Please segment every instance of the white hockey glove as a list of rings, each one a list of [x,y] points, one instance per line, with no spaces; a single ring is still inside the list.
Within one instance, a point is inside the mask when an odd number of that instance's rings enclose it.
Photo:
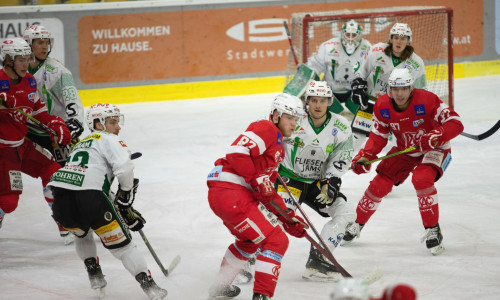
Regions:
[[[134,179],[133,186],[130,191],[123,191],[119,184],[118,189],[116,195],[115,201],[119,208],[122,209],[126,209],[132,206],[133,203],[135,199],[135,194],[136,194],[139,182],[139,179],[135,178]]]
[[[321,207],[325,207],[332,204],[338,196],[340,191],[341,181],[341,179],[337,177],[330,177],[330,178],[322,180],[321,180],[320,184],[322,185],[320,194],[316,197],[317,202]]]

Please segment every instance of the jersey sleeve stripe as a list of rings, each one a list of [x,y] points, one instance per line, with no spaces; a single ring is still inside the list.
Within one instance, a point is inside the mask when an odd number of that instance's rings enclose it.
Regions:
[[[237,145],[231,145],[228,149],[226,153],[227,154],[234,154],[238,153],[239,154],[250,155],[250,150],[248,147]]]

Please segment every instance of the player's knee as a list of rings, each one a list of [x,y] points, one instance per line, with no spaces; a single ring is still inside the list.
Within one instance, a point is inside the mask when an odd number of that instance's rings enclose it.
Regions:
[[[246,256],[250,256],[251,254],[255,253],[260,246],[260,245],[255,243],[251,241],[243,241],[239,240],[235,242],[235,246],[241,254],[242,255],[246,257]]]
[[[271,250],[277,253],[285,253],[287,249],[289,244],[289,240],[285,232],[280,229],[277,226],[265,240],[264,242],[263,249],[270,250]]]
[[[383,198],[384,197],[392,190],[393,184],[394,184],[392,180],[385,176],[380,174],[378,174],[370,183],[368,189],[371,194],[379,198]]]
[[[136,246],[135,243],[131,242],[122,247],[111,249],[109,249],[113,256],[118,259],[121,260],[123,256],[127,254],[128,252],[133,251]]]
[[[10,213],[14,211],[17,208],[19,199],[19,194],[9,194],[7,195],[0,195],[0,208],[6,213]]]
[[[414,170],[412,178],[412,183],[416,190],[422,190],[430,187],[434,185],[435,180],[437,172],[433,167],[425,165],[421,165]]]

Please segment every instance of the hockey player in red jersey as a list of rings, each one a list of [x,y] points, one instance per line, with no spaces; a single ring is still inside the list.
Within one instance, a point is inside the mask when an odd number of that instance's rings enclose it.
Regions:
[[[408,176],[413,173],[412,182],[416,191],[420,213],[426,232],[422,239],[433,255],[439,255],[444,249],[442,242],[443,237],[439,225],[439,212],[437,191],[434,184],[443,174],[451,160],[451,147],[449,142],[464,130],[458,114],[445,104],[434,94],[425,90],[413,88],[413,80],[409,69],[394,69],[389,78],[389,92],[379,98],[374,107],[373,127],[366,145],[359,152],[352,161],[351,167],[356,174],[367,173],[372,165],[363,163],[377,158],[377,154],[386,146],[388,137],[391,132],[397,138],[397,145],[387,153],[391,154],[414,146],[419,147],[414,151],[384,159],[377,167],[377,174],[365,192],[357,207],[357,217],[356,222],[349,225],[346,230],[343,243],[347,243],[360,236],[360,231],[378,207],[383,198],[391,191],[392,187],[403,183]]]
[[[214,283],[209,290],[210,299],[229,299],[237,296],[241,290],[232,283],[251,255],[261,248],[255,266],[255,279],[253,300],[263,300],[272,298],[277,283],[282,259],[288,247],[288,238],[279,225],[279,220],[287,233],[298,238],[306,236],[304,221],[291,210],[287,208],[283,200],[274,189],[273,184],[277,176],[277,164],[284,159],[283,136],[288,137],[294,132],[298,122],[304,114],[302,101],[297,97],[286,94],[279,94],[273,101],[269,119],[252,123],[232,144],[224,157],[217,160],[207,179],[209,205],[216,215],[223,220],[224,224],[236,238],[235,242],[229,246],[223,258],[219,272]],[[283,214],[287,214],[286,218],[277,211],[276,204]]]
[[[35,118],[50,128],[56,135],[49,133],[52,140],[59,144],[65,145],[70,143],[71,135],[63,120],[58,117],[49,115],[44,102],[38,98],[36,81],[32,75],[27,73],[28,65],[32,58],[30,46],[23,39],[15,38],[2,41],[0,52],[0,58],[3,68],[0,72],[0,210],[0,227],[5,215],[15,210],[18,204],[19,196],[23,191],[21,172],[36,178],[40,177],[45,188],[51,175],[61,167],[53,158],[50,153],[38,145],[25,139],[27,132],[27,124],[28,119],[21,111]]]

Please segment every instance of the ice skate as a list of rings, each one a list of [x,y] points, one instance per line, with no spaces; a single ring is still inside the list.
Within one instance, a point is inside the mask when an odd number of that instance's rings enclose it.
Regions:
[[[424,236],[423,236],[421,241],[423,242],[425,241],[427,247],[430,251],[432,255],[438,255],[442,253],[445,249],[442,243],[443,237],[440,228],[439,224],[438,222],[435,226],[427,228],[426,229]]]
[[[306,264],[306,269],[302,276],[305,279],[314,281],[327,282],[335,282],[339,280],[343,277],[337,268],[326,260],[324,256],[316,249],[311,246],[310,255],[308,260]]]
[[[104,288],[106,287],[107,283],[105,279],[97,259],[92,257],[84,260],[85,265],[87,270],[91,287],[96,293],[100,299],[104,298],[105,294]]]
[[[209,295],[208,300],[231,299],[239,295],[241,291],[239,287],[234,285],[213,285],[209,290]]]
[[[139,282],[141,287],[146,294],[150,300],[158,300],[165,299],[168,293],[167,290],[160,288],[154,281],[151,276],[149,276],[146,272],[142,272],[135,276],[135,277],[138,282]]]
[[[364,226],[354,222],[355,223],[350,223],[347,225],[345,233],[343,239],[340,244],[342,246],[346,245],[352,242],[356,237],[360,238],[360,232]]]
[[[258,293],[254,293],[252,300],[269,300],[272,299],[267,296],[259,293]]]

